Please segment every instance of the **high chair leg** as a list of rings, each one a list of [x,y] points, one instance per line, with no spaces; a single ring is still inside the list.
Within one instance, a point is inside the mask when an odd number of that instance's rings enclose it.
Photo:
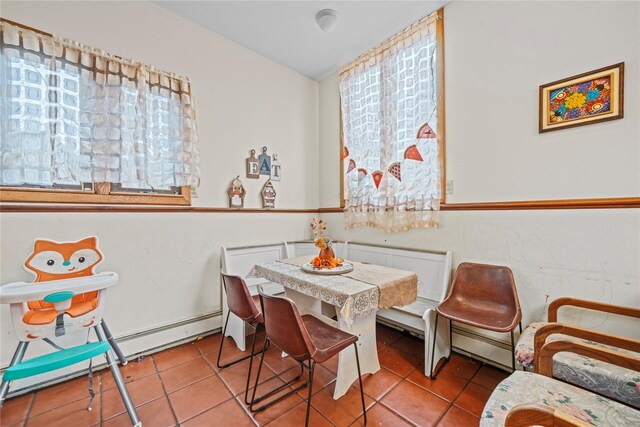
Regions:
[[[101,323],[107,339],[112,348],[116,354],[122,365],[126,365],[128,363],[126,358],[124,354],[119,347],[117,343],[113,337],[104,319],[102,319]]]
[[[24,357],[27,348],[30,342],[27,341],[20,341],[13,356],[9,366],[13,366],[21,362]],[[10,385],[10,381],[2,381],[0,387],[0,407],[1,407],[8,393]]]
[[[138,416],[137,412],[126,387],[126,385],[121,374],[116,361],[111,350],[104,353],[110,370],[123,400],[123,402],[128,413],[133,426],[140,426],[141,422]],[[102,325],[98,324],[94,328],[97,336],[100,341],[106,341],[105,333],[102,328]]]

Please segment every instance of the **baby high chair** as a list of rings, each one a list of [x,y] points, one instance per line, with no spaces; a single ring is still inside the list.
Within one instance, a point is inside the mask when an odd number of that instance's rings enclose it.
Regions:
[[[60,243],[43,240],[36,240],[33,253],[25,262],[25,267],[37,275],[34,283],[18,282],[0,286],[0,303],[9,304],[14,330],[20,342],[8,367],[3,375],[0,387],[0,407],[4,401],[12,381],[60,369],[104,354],[133,425],[142,426],[112,351],[116,353],[123,366],[127,361],[114,339],[103,318],[106,299],[106,289],[118,283],[118,275],[113,272],[94,273],[94,267],[104,258],[97,247],[97,238],[91,237],[76,242]],[[98,341],[68,348],[60,347],[50,339],[83,329],[89,332],[90,328],[94,328]],[[29,342],[41,339],[59,350],[54,352],[23,361]],[[90,410],[93,395],[90,378],[89,389],[91,398],[87,409]]]

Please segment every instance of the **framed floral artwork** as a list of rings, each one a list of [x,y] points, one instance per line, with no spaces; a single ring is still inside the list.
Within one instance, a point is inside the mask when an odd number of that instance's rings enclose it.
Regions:
[[[623,118],[623,99],[624,63],[617,64],[556,81],[540,86],[540,104],[539,129],[540,133],[578,126]]]

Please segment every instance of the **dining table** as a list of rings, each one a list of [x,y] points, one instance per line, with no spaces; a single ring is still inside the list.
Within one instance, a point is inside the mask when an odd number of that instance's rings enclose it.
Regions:
[[[345,261],[353,265],[353,270],[342,274],[328,275],[326,271],[308,272],[301,268],[310,262],[309,255],[263,263],[255,265],[247,277],[260,278],[283,286],[286,296],[294,302],[301,314],[311,314],[326,322],[358,337],[358,350],[362,375],[376,373],[380,369],[376,340],[376,312],[381,309],[412,304],[417,299],[418,275],[414,272],[371,264]],[[356,358],[354,347],[350,346],[339,353],[335,387],[333,399],[337,399],[343,396],[357,379]],[[335,307],[335,320],[323,312],[323,304]]]

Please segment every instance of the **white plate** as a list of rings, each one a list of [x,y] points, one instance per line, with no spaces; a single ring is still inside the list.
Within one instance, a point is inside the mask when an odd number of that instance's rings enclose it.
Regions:
[[[337,267],[332,269],[322,269],[314,267],[311,263],[307,263],[302,266],[302,270],[308,273],[322,275],[337,275],[346,273],[350,272],[354,270],[353,264],[347,261],[344,261],[342,266]]]

